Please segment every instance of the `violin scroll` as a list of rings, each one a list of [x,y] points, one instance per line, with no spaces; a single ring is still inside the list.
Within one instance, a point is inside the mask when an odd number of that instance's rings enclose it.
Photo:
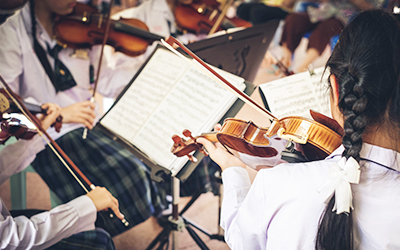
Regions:
[[[197,162],[197,160],[191,153],[198,150],[206,156],[208,156],[208,153],[204,150],[202,145],[196,142],[196,139],[200,137],[204,137],[212,141],[216,142],[216,138],[215,133],[206,133],[196,137],[193,137],[191,132],[187,129],[185,129],[182,134],[189,139],[185,139],[177,135],[173,135],[172,138],[174,142],[174,143],[171,149],[171,152],[178,157],[188,156],[189,160],[193,162]]]

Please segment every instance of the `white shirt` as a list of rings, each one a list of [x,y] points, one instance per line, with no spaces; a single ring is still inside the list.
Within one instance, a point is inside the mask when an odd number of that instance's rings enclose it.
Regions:
[[[145,23],[150,32],[161,36],[167,38],[177,32],[174,15],[168,5],[166,0],[147,0],[140,4],[139,6],[126,9],[117,13],[112,16],[112,19],[117,20],[121,18],[132,19],[137,19]],[[108,61],[117,60],[120,69],[124,69],[126,71],[137,73],[141,67],[153,52],[159,42],[155,42],[149,46],[144,54],[134,57],[130,57],[118,52],[114,54],[114,50],[110,47],[105,48],[105,55],[108,59]],[[207,35],[198,35],[190,33],[186,33],[177,37],[181,42],[186,43],[204,38]]]
[[[19,13],[9,18],[5,23],[0,26],[0,73],[11,88],[24,99],[28,101],[40,104],[48,102],[59,104],[62,108],[82,101],[89,100],[92,95],[92,87],[90,84],[89,68],[92,63],[95,69],[97,69],[101,46],[95,46],[88,52],[87,56],[73,57],[74,50],[70,49],[64,49],[58,54],[59,58],[71,72],[78,86],[56,93],[54,88],[44,69],[35,53],[32,45],[33,41],[31,33],[31,22],[29,5],[26,5]],[[118,69],[117,60],[110,62],[103,58],[100,78],[97,91],[101,94],[108,97],[114,97],[119,94],[133,76],[133,72],[127,72],[125,68]],[[55,40],[51,39],[37,19],[37,38],[42,47],[47,51],[47,43],[51,48],[56,44]],[[66,133],[79,127],[83,127],[83,124],[63,124],[60,134],[53,131],[54,129],[48,131],[52,138],[56,139]],[[54,66],[54,60],[49,54],[47,57],[51,66]]]
[[[10,178],[14,174],[23,170],[35,159],[37,153],[38,153],[44,149],[43,139],[39,135],[35,135],[31,140],[25,140],[21,139],[11,144],[7,142],[8,146],[0,146],[0,185]]]
[[[93,230],[96,217],[96,208],[90,198],[86,196],[82,196],[73,200],[68,203],[57,207],[47,212],[36,215],[29,219],[23,216],[13,218],[9,212],[1,198],[0,199],[0,249],[19,249],[23,250],[30,249],[44,249],[54,244],[62,239],[83,231]],[[21,171],[29,165],[35,157],[36,153],[40,152],[44,147],[42,139],[39,135],[35,135],[31,140],[19,140],[2,148],[0,152],[0,185],[4,183],[11,175]]]
[[[315,249],[315,237],[317,233],[319,219],[325,208],[324,199],[317,190],[328,179],[330,165],[340,159],[344,148],[340,146],[327,160],[305,163],[289,164],[282,164],[270,169],[263,169],[258,172],[252,185],[247,172],[244,168],[232,167],[223,171],[222,176],[224,187],[224,196],[221,215],[221,225],[225,230],[225,240],[232,250],[243,249]],[[364,143],[360,156],[369,161],[361,161],[361,171],[360,184],[352,185],[354,210],[352,211],[354,220],[355,249],[400,249],[400,214],[399,210],[400,204],[400,154],[391,150]]]
[[[0,249],[5,249],[9,250],[16,249],[24,250],[31,249],[43,249],[49,247],[57,242],[74,234],[84,231],[93,230],[96,217],[96,209],[93,203],[89,197],[84,195],[73,200],[63,205],[58,206],[48,212],[41,213],[37,215],[33,216],[29,219],[24,216],[20,216],[13,218],[10,214],[4,203],[0,197]]]
[[[92,201],[88,196],[82,196],[73,200],[66,204],[58,206],[48,212],[42,213],[34,216],[29,219],[23,216],[13,218],[9,212],[1,198],[0,199],[0,249],[19,249],[23,250],[30,249],[43,249],[49,247],[62,239],[83,231],[93,230],[97,215],[96,207]],[[19,140],[0,149],[0,185],[4,183],[12,175],[25,169],[33,160],[38,152],[44,149],[43,140],[39,135],[35,135],[31,140]]]

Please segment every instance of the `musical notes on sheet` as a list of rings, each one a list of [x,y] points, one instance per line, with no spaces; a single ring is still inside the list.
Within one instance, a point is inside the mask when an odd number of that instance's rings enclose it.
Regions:
[[[279,117],[294,116],[294,115],[311,118],[309,110],[312,109],[321,113],[331,118],[331,115],[329,101],[329,91],[327,79],[329,72],[327,72],[323,75],[324,68],[313,69],[315,74],[312,75],[308,72],[299,73],[260,85],[260,92],[265,98],[271,111],[275,116]]]
[[[182,130],[187,128],[196,133],[211,131],[213,127],[233,104],[236,99],[234,95],[220,85],[213,79],[191,64],[167,50],[158,48],[154,54],[130,86],[100,122],[104,126],[133,144],[160,165],[170,170],[173,175],[177,173],[187,160],[175,157],[170,151],[172,144],[171,135],[180,134]],[[225,72],[220,72],[236,86],[241,89],[245,88],[244,79]]]

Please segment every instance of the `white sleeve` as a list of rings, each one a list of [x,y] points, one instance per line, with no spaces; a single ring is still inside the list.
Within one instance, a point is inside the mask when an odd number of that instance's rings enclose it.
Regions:
[[[266,218],[263,210],[265,207],[265,199],[263,193],[262,181],[257,181],[258,174],[252,185],[247,170],[241,167],[230,167],[222,172],[222,178],[224,186],[224,193],[221,214],[221,226],[225,231],[225,240],[230,248],[235,250],[256,249],[266,249],[266,239],[267,241],[265,226],[263,222]]]
[[[44,149],[43,139],[39,135],[35,135],[31,140],[24,140],[20,139],[14,143],[4,146],[0,146],[0,185],[8,179],[14,174],[21,171],[27,167],[35,158],[37,153],[38,153]]]
[[[24,216],[20,216],[13,218],[8,212],[1,201],[0,206],[1,211],[0,220],[0,249],[7,249],[11,250],[18,249],[43,249],[49,247],[64,238],[80,232],[94,229],[94,223],[96,219],[96,208],[91,200],[88,196],[84,195],[73,200],[66,204],[57,207],[49,211],[34,216],[29,219]]]

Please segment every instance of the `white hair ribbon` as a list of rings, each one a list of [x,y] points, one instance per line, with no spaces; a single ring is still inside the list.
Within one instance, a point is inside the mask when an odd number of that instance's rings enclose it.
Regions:
[[[332,211],[336,210],[336,214],[340,214],[344,212],[350,213],[350,208],[353,209],[352,200],[352,192],[350,183],[357,184],[359,183],[360,175],[360,167],[357,161],[351,156],[347,161],[345,157],[343,157],[336,163],[332,164],[330,171],[330,175],[328,180],[323,183],[319,189],[319,191],[325,199],[325,203],[328,203],[334,193],[335,195],[335,203]]]

